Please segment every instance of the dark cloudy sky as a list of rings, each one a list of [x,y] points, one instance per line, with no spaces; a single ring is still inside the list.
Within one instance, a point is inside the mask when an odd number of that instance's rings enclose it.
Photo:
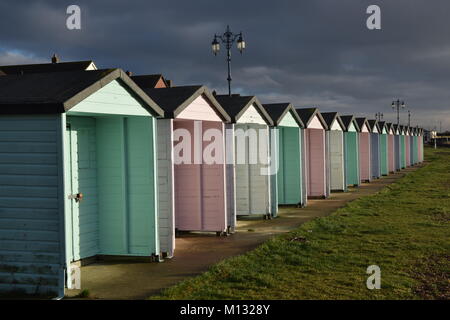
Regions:
[[[211,54],[210,45],[214,33],[222,33],[228,23],[234,31],[243,31],[248,48],[242,56],[233,48],[233,89],[235,93],[256,94],[262,102],[291,102],[298,106],[317,106],[322,110],[373,117],[376,112],[383,112],[387,121],[396,121],[390,105],[394,97],[404,99],[412,113],[412,124],[432,128],[442,122],[442,129],[450,129],[450,0],[370,0],[359,0],[221,1],[217,0],[127,1],[110,0],[94,1],[31,1],[1,0],[0,5],[0,65],[47,61],[55,51],[63,61],[93,59],[100,68],[119,67],[137,74],[162,73],[176,84],[204,84],[221,92],[226,92],[226,64],[223,50],[216,58]],[[69,31],[66,27],[66,7],[74,3],[81,7],[82,30]],[[382,29],[371,31],[366,28],[366,8],[372,4],[380,5]],[[407,121],[407,109],[401,114],[403,122]]]

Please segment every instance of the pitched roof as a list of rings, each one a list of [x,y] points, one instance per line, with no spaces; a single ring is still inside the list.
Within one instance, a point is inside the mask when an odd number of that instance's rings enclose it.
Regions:
[[[230,116],[233,123],[236,123],[239,119],[251,105],[255,105],[258,112],[270,126],[274,124],[270,116],[255,96],[227,95],[215,95],[215,97],[222,106]]]
[[[77,71],[86,70],[92,64],[96,65],[94,63],[91,59],[86,61],[61,62],[57,63],[34,64],[18,65],[14,65],[0,66],[0,70],[8,75],[17,74],[39,73],[58,72],[73,71]]]
[[[338,122],[343,130],[345,129],[345,126],[341,119],[340,115],[336,112],[328,112],[322,113],[321,111],[320,115],[321,114],[325,121],[328,127],[328,130],[331,130],[332,124],[333,126],[334,121],[338,121]]]
[[[397,134],[398,130],[399,130],[399,126],[397,124],[393,124],[393,126],[395,134]]]
[[[7,75],[0,77],[0,114],[39,114],[64,113],[93,93],[97,91],[114,80],[118,80],[125,84],[131,92],[144,106],[152,115],[161,116],[164,111],[151,99],[120,69],[105,69],[103,70],[38,73]]]
[[[271,118],[275,126],[278,126],[284,117],[288,112],[292,112],[291,113],[299,126],[299,127],[304,128],[304,125],[292,104],[290,103],[274,103],[272,104],[263,104],[263,106]]]
[[[352,115],[346,115],[344,116],[340,116],[341,119],[344,125],[345,129],[345,131],[348,131],[352,123],[354,124],[357,131],[359,131],[361,130],[357,122],[355,117]]]
[[[367,124],[367,128],[368,126],[370,133],[372,129],[369,123],[368,122],[367,118],[363,117],[357,117],[359,118],[355,118],[361,131],[362,131],[363,128],[365,124]]]
[[[387,123],[386,121],[385,125],[387,129],[387,130],[389,134],[392,128],[393,130],[393,124],[391,123]]]
[[[6,75],[1,69],[0,72],[0,76],[5,75]]]
[[[305,125],[307,127],[308,127],[311,120],[317,115],[325,130],[327,130],[328,126],[325,121],[318,109],[319,108],[296,108],[296,110],[301,119]]]
[[[158,104],[164,111],[164,118],[175,118],[191,103],[200,95],[205,95],[213,106],[219,116],[226,122],[231,120],[229,115],[217,101],[215,98],[205,86],[198,85],[196,86],[180,86],[168,88],[142,88],[142,90]]]
[[[168,87],[167,83],[163,76],[160,74],[153,74],[149,75],[141,75],[131,76],[131,79],[137,83],[141,88],[155,88],[157,84],[160,80],[162,80],[166,86],[167,87]]]
[[[381,132],[380,127],[378,123],[378,120],[375,120],[371,119],[373,120],[368,120],[369,125],[373,133],[374,131],[374,127],[376,127],[378,131],[379,134],[380,130]]]

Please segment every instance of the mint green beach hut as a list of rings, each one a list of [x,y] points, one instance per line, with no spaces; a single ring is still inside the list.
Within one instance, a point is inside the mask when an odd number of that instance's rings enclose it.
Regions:
[[[271,136],[271,143],[276,144],[271,147],[271,160],[276,162],[274,168],[278,168],[275,173],[271,175],[271,193],[272,215],[276,216],[278,209],[278,205],[291,205],[306,206],[306,192],[304,174],[304,148],[303,133],[304,125],[291,103],[277,103],[275,104],[263,104],[263,106],[273,121],[273,125],[270,130]]]
[[[21,74],[0,76],[0,187],[2,191],[0,202],[0,291],[17,291],[25,293],[63,296],[66,288],[72,287],[72,267],[85,259],[106,255],[152,257],[157,259],[160,253],[158,236],[155,134],[155,118],[164,113],[121,69]]]
[[[389,151],[388,147],[389,147],[388,137],[389,129],[385,121],[380,121],[378,123],[381,132],[379,136],[380,138],[380,153],[381,171],[381,175],[386,176],[388,175],[389,171]]]
[[[360,186],[360,176],[359,153],[359,133],[360,129],[357,122],[355,117],[352,115],[348,115],[344,116],[340,116],[345,128],[344,131],[345,159],[345,170],[346,186]]]

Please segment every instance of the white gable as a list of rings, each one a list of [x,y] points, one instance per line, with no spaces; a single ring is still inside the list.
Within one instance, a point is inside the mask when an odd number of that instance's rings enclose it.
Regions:
[[[367,123],[364,123],[363,127],[361,131],[364,132],[370,132],[369,127],[368,128]]]
[[[252,104],[237,121],[237,123],[247,123],[266,124],[267,126],[267,123],[257,110],[254,104]]]
[[[379,127],[375,124],[372,128],[372,132],[375,133],[381,133],[379,131]]]
[[[139,116],[150,116],[150,113],[126,90],[125,86],[120,83],[116,80],[114,80],[89,96],[69,110],[67,114],[87,113],[96,114],[134,115]]]
[[[338,131],[343,131],[343,130],[338,121],[336,120],[334,120],[333,124],[332,122],[331,130]]]
[[[387,134],[387,132],[386,127],[383,127],[383,131],[382,132],[383,134]]]
[[[290,111],[286,113],[286,114],[281,121],[280,120],[279,126],[292,127],[299,127],[299,126],[297,122],[291,112],[292,111]]]
[[[351,132],[357,132],[356,128],[353,122],[352,122],[349,127],[348,131]]]
[[[208,102],[203,96],[199,96],[180,113],[176,118],[179,119],[202,120],[207,121],[223,121],[218,115],[213,107]]]
[[[95,62],[91,62],[90,64],[86,69],[87,71],[92,70],[97,70],[97,68],[94,63]]]
[[[316,114],[313,119],[310,122],[308,126],[308,128],[323,129],[324,129],[324,128],[318,116]]]

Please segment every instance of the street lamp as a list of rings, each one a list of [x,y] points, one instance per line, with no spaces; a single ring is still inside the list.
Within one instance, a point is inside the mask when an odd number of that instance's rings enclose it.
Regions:
[[[400,112],[400,108],[404,109],[405,107],[406,106],[404,101],[400,101],[398,98],[397,100],[392,102],[392,109],[398,108],[397,109],[397,124],[399,127],[400,118],[399,114]]]
[[[231,80],[232,82],[231,73],[231,49],[234,42],[236,42],[237,48],[240,52],[242,54],[246,47],[246,43],[243,39],[242,32],[238,34],[232,33],[229,26],[227,26],[226,32],[222,35],[214,35],[214,38],[211,44],[213,53],[216,56],[220,50],[220,42],[224,43],[227,51],[227,55],[228,75],[227,79],[228,83],[228,88],[229,94],[231,97]]]
[[[411,112],[412,111],[408,110],[408,124],[409,128],[411,124]]]
[[[378,113],[375,114],[375,119],[379,121],[380,121],[382,120],[384,116],[383,113],[378,112]]]

